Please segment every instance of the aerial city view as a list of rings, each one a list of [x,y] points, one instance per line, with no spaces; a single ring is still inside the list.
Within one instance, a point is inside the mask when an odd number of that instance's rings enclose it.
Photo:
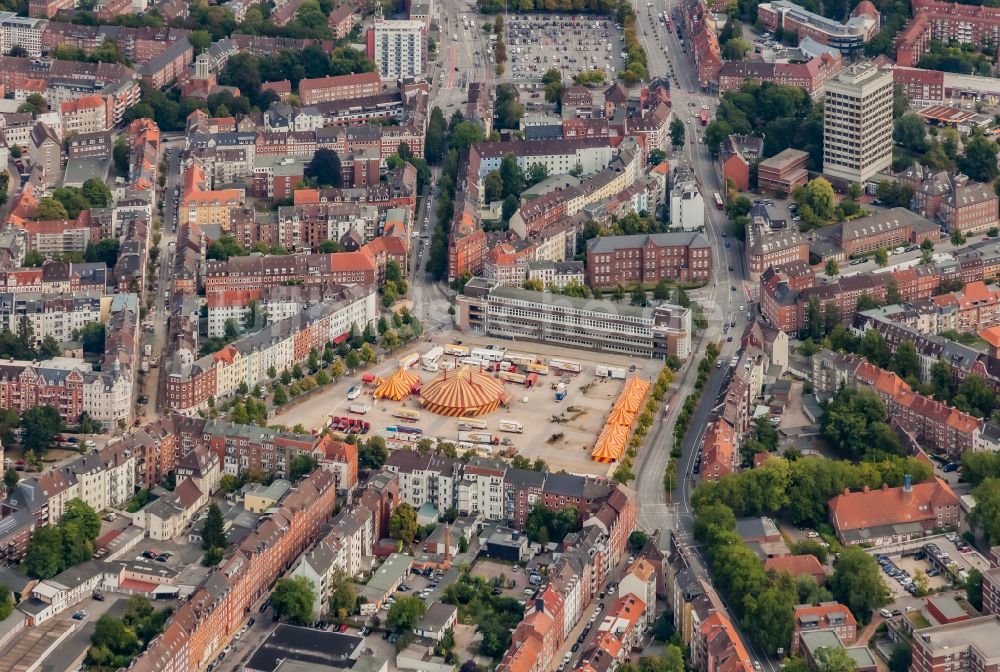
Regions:
[[[0,672],[999,672],[1000,656],[1000,0],[0,0]]]

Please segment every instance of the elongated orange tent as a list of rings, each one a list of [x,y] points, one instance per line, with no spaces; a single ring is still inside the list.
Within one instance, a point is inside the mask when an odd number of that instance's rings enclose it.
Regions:
[[[396,401],[400,401],[411,394],[415,385],[420,382],[418,377],[408,372],[407,370],[400,368],[395,371],[391,376],[375,389],[374,394],[375,398],[387,398]]]
[[[607,424],[598,439],[592,454],[593,460],[606,463],[616,461],[620,458],[624,451],[628,434],[628,427],[620,425]]]
[[[628,435],[650,387],[650,382],[634,377],[628,380],[613,407],[604,427],[595,444],[592,456],[595,461],[602,462],[610,462],[617,461],[625,451]]]
[[[631,427],[635,417],[635,413],[629,411],[621,407],[616,407],[611,412],[606,423],[608,425],[619,425],[627,427]]]

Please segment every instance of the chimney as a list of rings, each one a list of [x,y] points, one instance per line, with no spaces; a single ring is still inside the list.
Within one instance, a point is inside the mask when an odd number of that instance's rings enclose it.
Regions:
[[[446,524],[445,526],[444,537],[445,550],[444,554],[445,558],[445,564],[450,565],[451,556],[450,551],[450,538],[451,526]]]

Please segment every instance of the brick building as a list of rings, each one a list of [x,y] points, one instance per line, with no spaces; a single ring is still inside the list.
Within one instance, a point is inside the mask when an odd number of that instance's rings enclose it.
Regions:
[[[587,283],[593,287],[613,287],[618,285],[653,284],[666,279],[684,282],[706,281],[711,277],[712,265],[712,254],[710,245],[701,233],[680,232],[676,233],[645,234],[591,238],[587,246]]]

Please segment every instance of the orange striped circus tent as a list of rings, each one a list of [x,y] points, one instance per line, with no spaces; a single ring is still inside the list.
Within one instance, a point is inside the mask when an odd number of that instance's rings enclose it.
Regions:
[[[614,407],[615,408],[622,408],[634,414],[638,412],[642,405],[647,392],[650,386],[648,382],[638,378],[632,378],[627,382]]]
[[[479,370],[465,366],[453,372],[443,371],[441,375],[422,387],[420,401],[427,410],[436,414],[454,417],[464,417],[485,415],[494,411],[509,399],[502,382]]]
[[[629,428],[626,426],[608,423],[599,436],[592,454],[593,459],[598,462],[602,462],[607,463],[617,461],[621,456],[625,449]]]
[[[411,394],[415,385],[419,385],[420,381],[418,377],[401,368],[395,371],[391,376],[384,381],[374,390],[374,398],[386,398],[396,401],[400,401]]]
[[[615,407],[612,411],[607,420],[607,425],[619,425],[627,428],[631,426],[634,420],[636,414],[622,407]]]

